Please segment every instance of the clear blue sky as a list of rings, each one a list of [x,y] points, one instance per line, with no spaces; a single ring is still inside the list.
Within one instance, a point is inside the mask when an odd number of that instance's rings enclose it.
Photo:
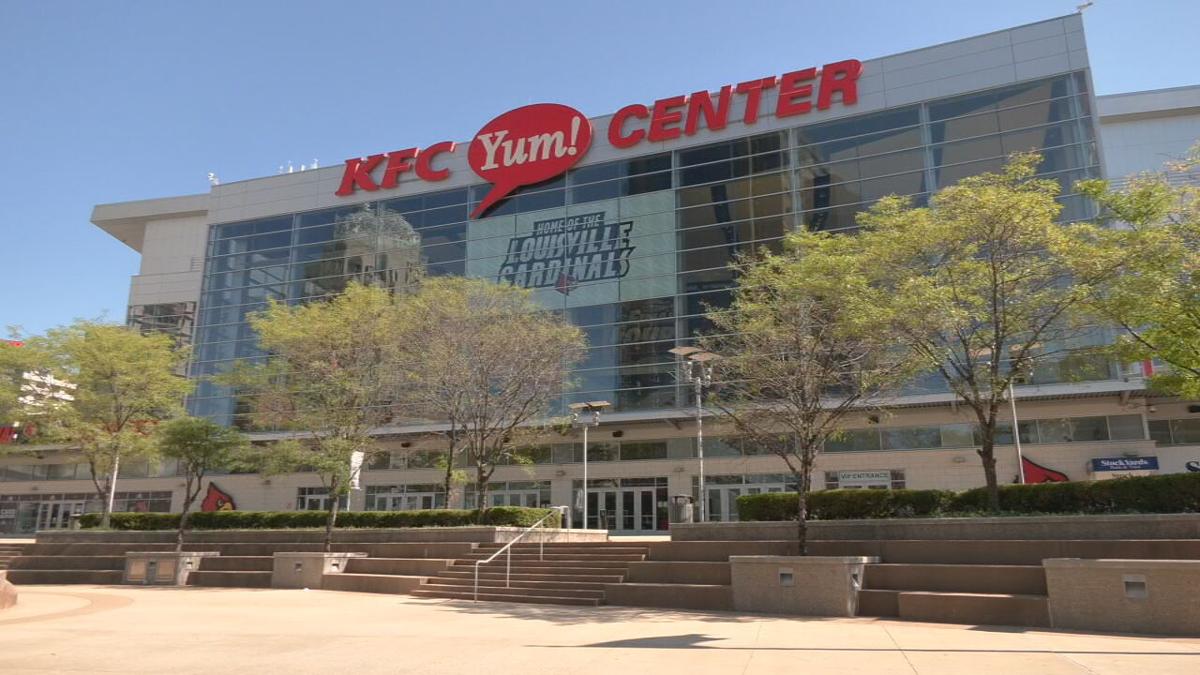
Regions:
[[[62,2],[0,0],[0,320],[35,333],[82,316],[124,320],[129,279],[138,269],[138,255],[88,222],[93,204],[204,192],[209,170],[229,181],[274,174],[285,162],[337,164],[348,157],[447,139],[463,140],[498,113],[535,101],[563,102],[594,116],[624,105],[846,58],[867,59],[1067,14],[1082,0],[1006,0],[994,2],[932,0],[828,2],[686,1],[459,2],[229,1]],[[1198,84],[1194,46],[1200,11],[1197,0],[1099,0],[1084,15],[1094,79],[1099,94]]]

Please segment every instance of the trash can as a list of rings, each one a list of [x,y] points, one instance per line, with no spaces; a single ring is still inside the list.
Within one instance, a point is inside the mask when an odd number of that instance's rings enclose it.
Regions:
[[[684,494],[672,496],[670,502],[670,523],[693,523],[693,506],[694,498],[689,495]]]
[[[550,507],[556,509],[560,512],[560,517],[559,522],[556,526],[560,528],[567,529],[571,528],[570,515],[570,506],[561,505]]]

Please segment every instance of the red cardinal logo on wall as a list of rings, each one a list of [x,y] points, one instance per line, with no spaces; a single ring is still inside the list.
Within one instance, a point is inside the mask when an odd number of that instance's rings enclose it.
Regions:
[[[1032,461],[1026,457],[1022,457],[1024,480],[1026,484],[1057,482],[1067,482],[1069,479],[1065,474],[1040,465]]]
[[[210,482],[207,492],[202,502],[201,507],[201,512],[230,511],[236,510],[236,505],[232,496],[218,488],[214,483]]]

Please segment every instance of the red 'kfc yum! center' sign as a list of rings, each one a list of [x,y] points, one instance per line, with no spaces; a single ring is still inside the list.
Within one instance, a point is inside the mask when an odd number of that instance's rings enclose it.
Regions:
[[[836,102],[846,106],[857,103],[857,84],[863,65],[855,59],[815,67],[722,87],[715,93],[703,91],[661,99],[650,106],[634,104],[621,108],[609,120],[606,135],[611,147],[626,150],[647,142],[660,142],[693,135],[704,129],[719,131],[728,125],[735,95],[743,100],[741,123],[753,126],[765,111],[784,118],[830,108]],[[591,123],[581,112],[564,105],[543,103],[516,108],[491,120],[476,133],[467,150],[467,161],[473,172],[493,186],[471,215],[474,219],[519,188],[561,175],[582,159],[592,144],[593,130]],[[412,148],[346,160],[343,177],[335,195],[348,196],[359,190],[370,192],[398,187],[401,174],[412,172],[421,181],[436,182],[450,178],[450,168],[438,168],[439,156],[456,152],[456,143],[445,140],[423,149]],[[773,111],[762,110],[763,94],[775,88],[778,94]]]

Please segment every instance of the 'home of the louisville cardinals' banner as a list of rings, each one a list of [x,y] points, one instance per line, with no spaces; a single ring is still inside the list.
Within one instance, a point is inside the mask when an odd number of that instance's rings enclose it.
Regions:
[[[674,192],[668,190],[635,196],[595,201],[568,207],[520,214],[483,218],[468,224],[467,275],[505,282],[534,290],[537,301],[549,308],[568,308],[669,296],[675,293],[676,248]]]

